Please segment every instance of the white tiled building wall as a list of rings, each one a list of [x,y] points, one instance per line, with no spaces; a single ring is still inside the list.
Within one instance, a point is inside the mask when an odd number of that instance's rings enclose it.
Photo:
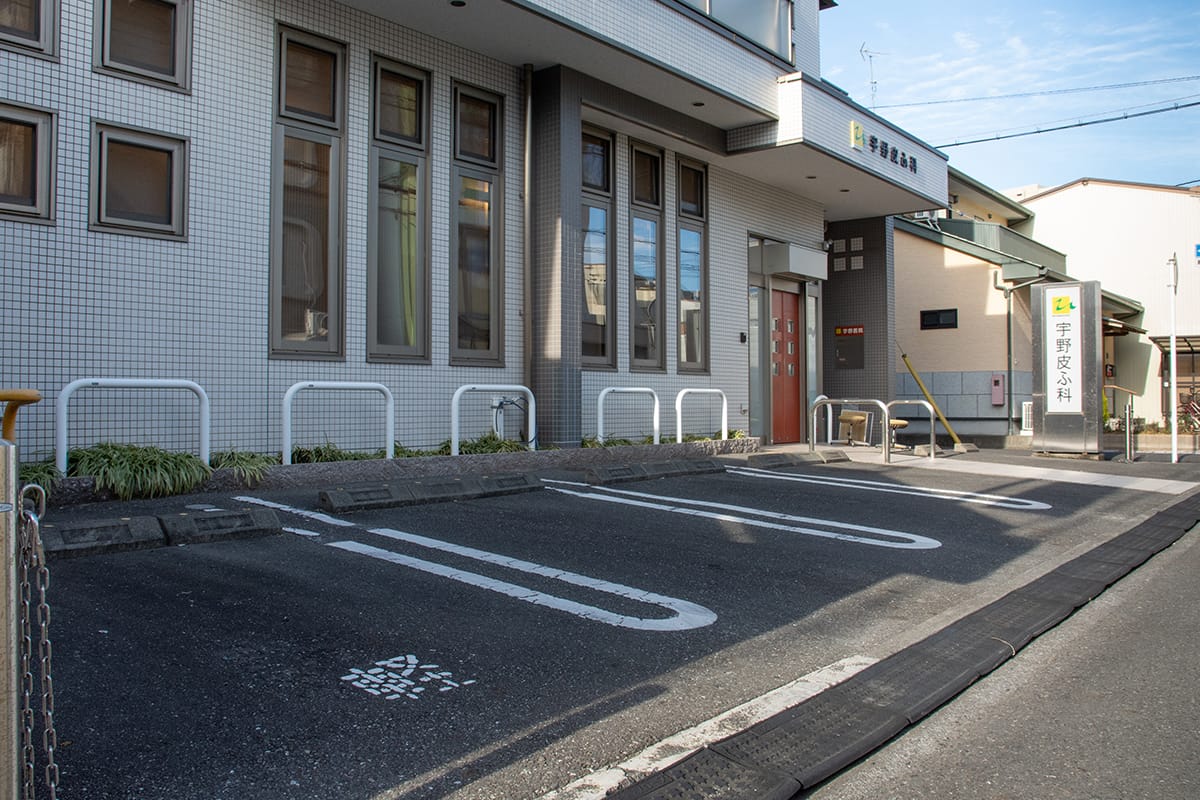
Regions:
[[[22,411],[17,438],[25,461],[53,456],[56,396],[72,380],[90,377],[192,380],[204,387],[212,401],[212,449],[279,451],[283,396],[292,383],[315,380],[384,383],[397,401],[396,438],[406,446],[428,448],[449,438],[449,398],[466,383],[523,384],[522,98],[520,70],[325,0],[208,0],[194,5],[191,93],[183,94],[92,71],[93,2],[61,0],[60,58],[56,62],[0,50],[0,99],[57,113],[56,216],[52,225],[0,220],[0,278],[9,289],[10,306],[0,318],[0,386],[38,388],[45,401]],[[274,120],[276,30],[281,22],[344,43],[347,49],[348,101],[344,228],[345,356],[337,362],[269,359],[270,190]],[[418,366],[366,362],[369,105],[372,53],[426,70],[431,78],[431,363]],[[708,238],[710,375],[677,374],[677,336],[666,337],[666,373],[629,373],[628,311],[618,303],[618,372],[583,372],[584,434],[596,433],[596,396],[607,385],[650,386],[662,399],[664,440],[674,434],[674,396],[682,388],[718,388],[728,394],[731,430],[747,428],[748,351],[738,335],[747,329],[747,235],[802,242],[821,239],[822,211],[812,203],[710,166]],[[457,80],[504,97],[503,168],[504,368],[450,367],[448,349],[451,97]],[[190,146],[187,242],[88,231],[91,126],[94,121],[124,124],[187,139]],[[631,42],[714,85],[736,80],[730,91],[769,87],[752,103],[774,105],[774,74],[763,60],[702,28],[640,24],[638,31],[625,31],[630,15],[619,5],[561,1],[543,4]],[[198,403],[187,391],[84,389],[70,402],[70,448],[113,440],[195,451]],[[373,393],[303,392],[294,403],[294,443],[374,450],[383,445],[383,402]],[[639,437],[650,431],[647,399],[618,396],[606,410],[610,436]],[[662,217],[668,330],[677,325],[676,218],[670,209]],[[687,401],[684,431],[710,433],[720,428],[720,403],[701,395]],[[490,429],[489,395],[472,394],[464,404],[464,437]],[[617,247],[617,298],[629,296],[627,248]],[[667,152],[665,197],[674,198],[675,155]],[[628,213],[618,205],[616,242],[628,242]],[[666,25],[679,14],[656,3],[642,3]],[[628,140],[621,136],[614,153],[628,160]],[[769,80],[740,80],[767,69]]]
[[[18,439],[25,460],[49,457],[53,448],[54,400],[65,384],[82,377],[181,378],[199,382],[212,398],[213,449],[279,450],[282,397],[291,383],[308,380],[383,382],[397,395],[397,439],[410,446],[431,446],[449,437],[449,397],[461,383],[522,383],[521,102],[519,70],[329,2],[270,2],[210,0],[195,5],[192,92],[187,95],[95,73],[91,67],[93,3],[62,0],[61,57],[57,63],[0,50],[0,98],[58,112],[56,219],[54,226],[0,220],[0,276],[14,298],[0,320],[0,384],[39,389],[46,400],[21,412]],[[312,31],[347,44],[349,112],[346,136],[345,277],[345,359],[337,362],[269,360],[270,183],[276,22]],[[375,52],[430,72],[432,84],[432,366],[366,363],[365,348],[368,114],[371,54]],[[503,238],[505,270],[505,368],[448,368],[449,145],[451,86],[458,80],[504,96]],[[88,231],[89,131],[93,120],[127,124],[189,139],[188,242]],[[196,400],[187,392],[95,390],[80,391],[70,405],[70,447],[108,440],[194,449]],[[328,440],[347,448],[379,448],[384,438],[379,397],[305,393],[296,403],[296,442],[310,445]],[[464,435],[475,436],[491,424],[486,399],[474,397],[464,421]]]

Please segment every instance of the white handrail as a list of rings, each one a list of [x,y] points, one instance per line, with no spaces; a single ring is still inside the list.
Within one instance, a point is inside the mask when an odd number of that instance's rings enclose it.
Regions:
[[[930,461],[936,460],[935,420],[934,419],[935,412],[933,406],[928,402],[924,400],[908,399],[910,400],[894,400],[888,403],[887,407],[890,412],[894,406],[903,405],[918,405],[924,407],[927,411],[929,415],[930,437]]]
[[[883,463],[890,464],[891,443],[890,428],[890,415],[887,405],[878,399],[826,399],[813,402],[811,409],[811,420],[812,424],[809,435],[809,453],[815,452],[816,435],[815,430],[817,423],[817,413],[820,408],[834,405],[853,404],[857,405],[867,403],[875,405],[881,410],[882,450]]]
[[[381,393],[385,399],[385,435],[386,439],[385,450],[387,460],[394,458],[395,434],[395,401],[391,392],[384,384],[365,382],[310,381],[294,383],[286,392],[283,399],[282,420],[282,441],[281,462],[285,465],[291,464],[292,442],[292,406],[295,396],[300,392],[306,390],[328,390],[369,391]]]
[[[600,444],[605,442],[604,427],[604,400],[611,393],[629,393],[650,394],[653,399],[653,444],[660,444],[660,402],[657,394],[652,388],[636,387],[607,387],[600,392],[597,402],[597,439]]]
[[[831,405],[826,407],[827,431],[826,444],[833,444],[834,440],[833,433],[834,429],[833,424],[833,409]],[[819,394],[813,398],[813,403],[823,400],[829,399],[827,395],[823,394]]]
[[[534,396],[531,390],[524,386],[518,385],[501,385],[484,384],[480,385],[462,385],[453,394],[451,404],[451,455],[459,455],[460,422],[459,415],[459,402],[463,394],[470,392],[482,392],[505,393],[519,392],[526,397],[528,404],[526,412],[526,419],[528,430],[528,442],[531,449],[536,450],[536,406]]]
[[[67,435],[68,431],[68,406],[71,396],[80,388],[153,389],[186,389],[196,395],[200,404],[199,457],[206,465],[210,460],[211,415],[209,399],[204,389],[194,381],[171,379],[139,379],[83,378],[71,382],[65,386],[56,399],[56,428],[55,441],[56,467],[60,473],[65,474],[67,469],[68,455]]]
[[[682,419],[682,400],[688,394],[716,394],[721,396],[722,406],[721,441],[728,440],[728,401],[724,391],[717,389],[689,388],[680,390],[676,396],[675,402],[676,424],[676,442],[681,444],[683,440]]]

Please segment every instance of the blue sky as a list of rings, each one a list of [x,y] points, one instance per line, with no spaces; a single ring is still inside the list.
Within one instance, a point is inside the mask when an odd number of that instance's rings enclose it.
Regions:
[[[993,6],[880,0],[841,0],[840,6],[821,12],[821,74],[865,107],[872,108],[871,69],[876,83],[874,101],[876,112],[932,146],[1008,134],[1200,101],[1200,80],[1172,80],[1200,75],[1200,1],[1186,0],[1028,2],[1019,0]],[[952,165],[988,185],[1000,190],[1037,183],[1052,186],[1087,177],[1167,184],[1200,181],[1200,105],[1134,119],[944,149]],[[1007,99],[929,104],[933,101],[1050,91],[1059,93]],[[1061,90],[1132,83],[1146,85],[1102,91],[1065,92]],[[859,53],[864,47],[878,55],[868,60]]]

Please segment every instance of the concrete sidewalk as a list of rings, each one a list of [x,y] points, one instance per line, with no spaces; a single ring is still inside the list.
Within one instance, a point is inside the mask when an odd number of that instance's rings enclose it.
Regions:
[[[1200,797],[1200,693],[1195,690],[1200,671],[1200,534],[1194,529],[1175,544],[1164,550],[942,709],[858,765],[804,796],[818,800],[903,799],[908,800],[999,800],[1003,798],[1144,798],[1156,800],[1189,800]]]

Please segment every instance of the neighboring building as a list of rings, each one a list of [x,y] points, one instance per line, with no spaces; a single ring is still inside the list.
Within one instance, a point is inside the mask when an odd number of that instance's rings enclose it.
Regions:
[[[10,296],[0,327],[3,384],[41,389],[48,401],[23,412],[20,438],[27,458],[48,456],[53,446],[55,396],[80,378],[186,379],[202,384],[212,401],[213,449],[279,450],[283,394],[298,381],[383,383],[397,395],[396,437],[408,446],[432,446],[449,437],[450,397],[463,384],[529,385],[536,396],[540,444],[573,446],[596,429],[596,399],[605,386],[651,387],[663,397],[665,431],[673,428],[672,398],[682,388],[721,389],[729,398],[732,426],[777,441],[804,440],[808,403],[819,391],[890,393],[895,360],[889,322],[866,332],[863,371],[828,375],[835,327],[888,307],[892,265],[888,216],[942,206],[946,192],[946,159],[819,79],[819,12],[830,0],[756,0],[731,6],[674,0],[580,3],[563,0],[462,0],[392,3],[375,0],[167,0],[131,5],[104,0],[34,0],[0,6],[0,273]],[[107,440],[194,447],[195,400],[178,392],[97,390],[80,391],[70,405],[70,446]],[[373,449],[381,444],[380,402],[371,394],[302,393],[296,404],[296,441]],[[625,396],[607,414],[609,436],[649,433],[648,401]],[[719,428],[719,406],[703,395],[686,406],[685,430],[711,432]],[[493,422],[487,393],[464,407],[464,435],[477,435]],[[830,276],[825,241],[840,242],[850,269]],[[511,436],[521,415],[508,414]]]
[[[1200,392],[1200,226],[1200,189],[1085,178],[1051,189],[1041,187],[1020,189],[1023,203],[1037,214],[1020,229],[1068,253],[1071,273],[1081,279],[1100,280],[1106,289],[1138,298],[1146,306],[1141,325],[1146,334],[1118,339],[1105,361],[1113,367],[1107,382],[1133,391],[1134,415],[1150,422],[1166,423],[1171,411],[1169,349],[1172,298],[1168,286],[1172,279],[1168,260],[1178,261],[1178,286],[1174,299],[1176,322],[1177,379],[1180,395]],[[1129,398],[1125,392],[1109,390],[1109,409],[1118,416]]]
[[[1034,217],[1032,210],[952,168],[949,172],[949,208],[939,212],[895,219],[896,319],[896,346],[903,351],[957,434],[1005,436],[1022,431],[1022,406],[1033,398],[1033,357],[1030,285],[1094,277],[1067,274],[1068,256],[1014,230]],[[1106,353],[1114,338],[1136,331],[1141,305],[1111,292],[1107,279],[1102,285]],[[920,388],[903,364],[896,374],[896,399],[922,399]],[[918,409],[900,407],[899,415],[913,418],[912,431],[929,428],[916,420],[928,420],[928,414]]]

